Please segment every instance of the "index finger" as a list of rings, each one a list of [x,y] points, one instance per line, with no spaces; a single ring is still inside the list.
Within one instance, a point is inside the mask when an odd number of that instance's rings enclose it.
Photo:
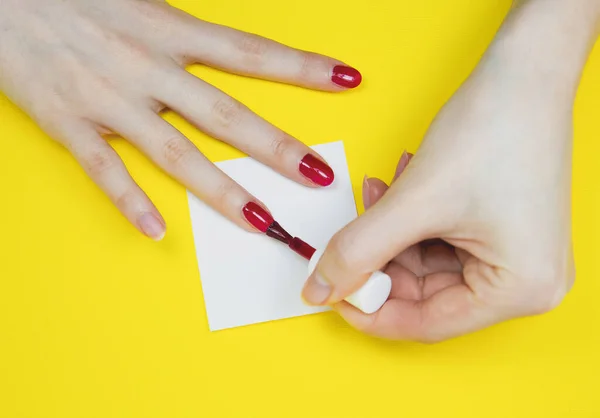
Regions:
[[[167,173],[212,208],[239,226],[249,231],[257,231],[264,232],[273,221],[271,214],[261,202],[235,181],[212,163],[182,134],[174,127],[150,111],[130,111],[122,111],[123,116],[119,120],[107,125],[130,141],[142,152]]]
[[[323,91],[341,91],[358,87],[362,81],[362,75],[358,70],[334,58],[308,51],[293,48],[267,38],[194,18],[191,22],[190,37],[182,43],[183,53],[197,62],[232,73],[285,83]]]

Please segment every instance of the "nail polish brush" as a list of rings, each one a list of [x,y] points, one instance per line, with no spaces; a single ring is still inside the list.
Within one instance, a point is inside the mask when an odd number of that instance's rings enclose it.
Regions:
[[[380,309],[383,304],[387,301],[391,291],[391,278],[386,274],[380,271],[374,271],[363,286],[344,300],[368,315]],[[290,235],[278,222],[273,221],[269,226],[265,232],[266,235],[283,243],[288,246],[291,250],[308,260],[308,275],[312,274],[319,260],[323,254],[324,250],[317,250],[301,239]]]

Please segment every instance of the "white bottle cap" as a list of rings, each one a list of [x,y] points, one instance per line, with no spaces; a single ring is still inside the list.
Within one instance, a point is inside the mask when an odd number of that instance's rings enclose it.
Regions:
[[[380,271],[374,271],[371,275],[367,282],[359,289],[345,299],[345,301],[367,314],[371,314],[379,310],[387,300],[390,294],[392,285],[391,278],[386,274]],[[325,250],[317,250],[313,255],[308,264],[308,274],[311,275],[315,268],[324,251]]]

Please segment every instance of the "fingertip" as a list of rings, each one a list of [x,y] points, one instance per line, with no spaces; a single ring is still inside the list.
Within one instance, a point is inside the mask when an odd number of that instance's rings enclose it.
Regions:
[[[268,229],[275,220],[267,208],[261,203],[259,203],[255,200],[251,200],[245,204],[241,210],[241,213],[248,226],[252,227],[252,231],[257,231],[262,233],[266,233]]]
[[[332,287],[318,272],[314,272],[307,280],[302,291],[302,297],[306,304],[313,306],[325,305],[331,296],[332,294]]]
[[[331,185],[335,179],[335,175],[333,170],[325,160],[317,156],[313,153],[309,151],[301,160],[298,167],[299,172],[302,176],[313,184],[319,187],[326,187]]]
[[[341,318],[353,328],[360,332],[371,335],[378,316],[378,312],[367,314],[361,311],[345,301],[341,301],[332,305],[332,309],[339,314]]]
[[[137,221],[137,225],[141,232],[150,238],[156,241],[161,241],[164,237],[166,233],[166,224],[164,220],[160,214],[151,212],[144,212],[138,217]]]
[[[348,89],[353,89],[358,87],[362,82],[362,75],[358,69],[345,65],[338,64],[334,66],[331,71],[331,81],[336,85],[343,88]]]

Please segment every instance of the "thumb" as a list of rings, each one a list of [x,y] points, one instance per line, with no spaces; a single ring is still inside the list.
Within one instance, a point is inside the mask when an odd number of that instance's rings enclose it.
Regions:
[[[331,239],[315,269],[307,281],[303,290],[303,297],[306,302],[313,305],[327,305],[339,302],[359,289],[369,278],[373,272],[381,270],[398,254],[410,246],[426,238],[427,212],[417,200],[402,195],[400,182],[396,182],[379,201],[363,214],[340,231]]]

